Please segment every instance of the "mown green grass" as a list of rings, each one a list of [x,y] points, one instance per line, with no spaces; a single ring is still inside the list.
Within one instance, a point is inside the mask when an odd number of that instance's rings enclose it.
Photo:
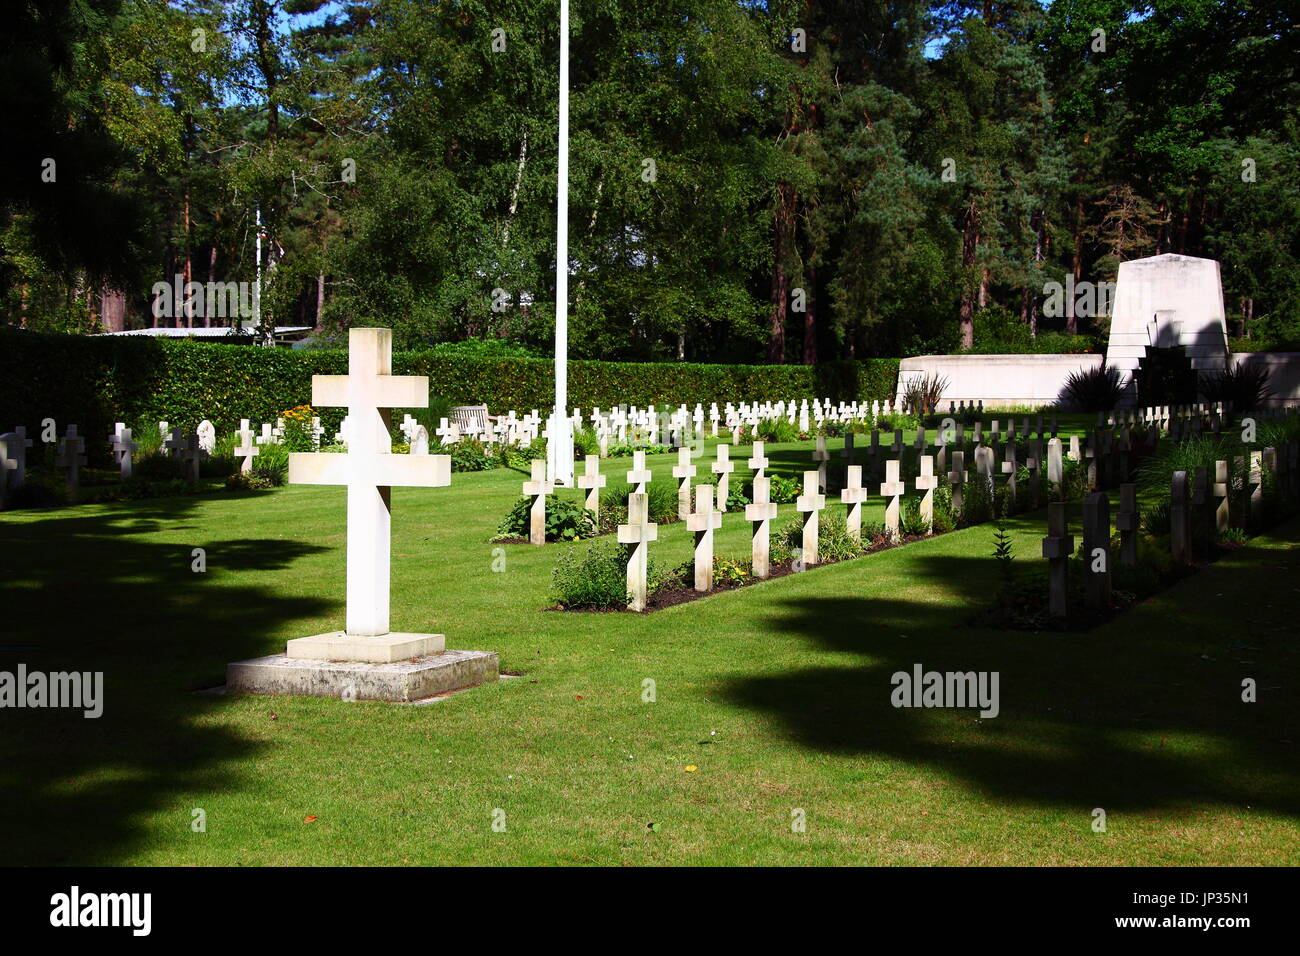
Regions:
[[[227,662],[282,651],[285,640],[343,626],[343,490],[297,487],[258,495],[183,498],[0,516],[0,612],[6,625],[0,668],[104,670],[108,687],[102,719],[51,711],[0,711],[0,845],[8,863],[195,864],[1282,864],[1300,863],[1300,763],[1297,758],[1296,520],[1090,634],[1042,635],[975,630],[963,622],[993,594],[992,527],[983,526],[646,615],[547,612],[550,568],[565,545],[505,545],[506,571],[494,573],[492,534],[526,476],[503,470],[455,477],[450,489],[394,489],[393,629],[446,633],[450,647],[495,649],[512,678],[423,707],[305,698],[228,697],[198,692],[221,683]],[[893,709],[889,675],[919,662],[928,669],[1000,671],[1002,715],[987,721],[970,711]],[[666,567],[690,556],[690,534],[678,524],[663,527],[653,555]],[[1019,563],[1037,560],[1041,514],[1011,522]],[[729,513],[717,542],[719,555],[748,554],[748,524]],[[774,466],[790,472],[809,467],[807,446],[769,446]],[[1259,703],[1239,702],[1243,677],[1259,681]],[[207,549],[208,573],[190,572],[191,548]],[[1091,831],[1093,808],[1107,810],[1108,832]],[[615,485],[631,462],[602,462]],[[673,455],[649,460],[666,482]],[[793,810],[806,812],[807,832],[791,832]],[[207,832],[191,831],[194,809],[206,811]],[[491,829],[494,809],[505,810],[506,832]],[[655,681],[656,702],[642,702],[645,679]]]

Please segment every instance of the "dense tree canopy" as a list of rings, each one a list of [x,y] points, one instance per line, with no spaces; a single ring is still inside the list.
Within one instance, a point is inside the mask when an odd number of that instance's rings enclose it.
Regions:
[[[1045,310],[1045,282],[1112,280],[1121,260],[1169,251],[1220,259],[1234,331],[1280,341],[1300,339],[1300,10],[1289,0],[696,0],[659,3],[571,0],[570,352],[576,357],[796,362],[929,351],[1103,329],[1106,318]],[[51,0],[12,11],[0,42],[0,96],[9,135],[0,173],[0,305],[6,322],[44,329],[95,330],[106,324],[229,324],[229,316],[155,317],[150,290],[157,281],[252,282],[261,217],[262,323],[313,325],[327,335],[353,324],[393,326],[402,344],[485,339],[546,354],[553,323],[559,22],[556,0]]]

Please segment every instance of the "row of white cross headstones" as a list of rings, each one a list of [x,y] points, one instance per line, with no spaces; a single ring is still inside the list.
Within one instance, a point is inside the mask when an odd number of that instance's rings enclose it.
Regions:
[[[718,483],[696,485],[693,502],[691,483],[699,471],[690,448],[680,448],[672,474],[678,483],[678,516],[695,536],[695,589],[706,592],[713,589],[713,537],[728,509],[729,479],[737,464],[731,460],[728,444],[717,446],[717,460],[708,464]],[[648,545],[658,537],[657,524],[650,521],[646,485],[654,478],[642,450],[636,450],[626,480],[630,486],[627,523],[618,526],[618,542],[632,545],[627,568],[627,586],[632,610],[644,610],[648,599]],[[752,471],[753,501],[745,505],[744,517],[752,525],[752,573],[762,580],[770,575],[770,526],[778,514],[778,505],[771,501],[769,463],[762,441],[755,441],[747,465]],[[826,478],[824,466],[803,472],[802,494],[796,498],[795,509],[803,516],[800,563],[804,567],[819,563],[819,515],[826,505]],[[555,484],[546,478],[546,461],[533,461],[531,479],[523,483],[522,492],[533,499],[530,508],[530,540],[537,545],[545,544],[546,499],[555,492]],[[880,494],[885,500],[885,530],[892,541],[901,538],[901,497],[906,491],[898,459],[885,461],[885,479],[880,486]],[[861,541],[862,507],[869,497],[861,465],[848,465],[840,499],[846,506],[847,533],[856,541]],[[929,535],[933,530],[933,494],[940,481],[933,456],[922,455],[914,487],[921,494],[919,513]],[[608,480],[600,471],[600,457],[588,454],[578,486],[587,490],[585,506],[599,520],[600,491]],[[954,471],[947,476],[954,486],[956,506],[960,507],[960,486],[967,481],[963,452],[954,452]],[[1050,473],[1060,482],[1062,443],[1058,438],[1049,442]]]
[[[599,439],[601,456],[607,455],[610,443],[643,440],[656,445],[662,439],[681,446],[689,434],[718,436],[725,425],[737,444],[746,428],[754,435],[760,422],[769,419],[786,419],[805,433],[828,422],[849,422],[891,414],[895,409],[889,401],[865,403],[807,399],[775,402],[710,404],[707,414],[701,402],[691,412],[684,403],[671,413],[657,410],[653,404],[644,408],[622,406],[606,411],[593,407],[588,419]],[[473,419],[462,424],[442,418],[435,433],[442,448],[469,437],[489,445],[526,446],[549,435],[538,409],[521,416],[513,410],[483,425]],[[162,421],[158,423],[163,453],[184,460],[191,478],[197,480],[200,459],[214,452],[218,433],[211,421],[203,420],[191,434]],[[26,468],[26,449],[32,446],[23,426],[0,437],[0,467],[6,471],[6,480],[0,483],[0,494],[23,485]],[[249,419],[241,419],[235,455],[241,459],[241,472],[249,473],[260,446],[283,443],[286,423],[282,417],[253,431]],[[86,464],[84,436],[78,435],[77,425],[68,425],[59,441],[58,465],[65,469],[68,486],[77,488],[80,468]],[[119,421],[108,438],[123,479],[131,477],[137,444],[129,428]],[[399,426],[412,454],[429,454],[430,437],[426,428],[407,413]],[[320,449],[325,432],[319,417],[314,416],[307,430],[314,449]],[[349,417],[345,415],[333,439],[345,448],[350,437]],[[573,409],[572,424],[581,428],[585,420],[580,409]]]
[[[890,402],[833,403],[818,399],[771,403],[710,405],[706,430],[704,405],[697,403],[692,414],[684,403],[671,413],[657,412],[655,406],[592,410],[590,419],[600,440],[602,457],[607,453],[610,440],[622,442],[636,436],[656,445],[661,437],[681,446],[690,434],[718,436],[722,423],[730,430],[735,445],[745,430],[756,432],[758,423],[768,419],[785,419],[805,429],[810,419],[820,428],[825,422],[856,423],[892,413]],[[1097,429],[1119,429],[1118,448],[1126,449],[1133,428],[1166,429],[1174,440],[1199,432],[1204,422],[1216,430],[1224,414],[1223,402],[1176,406],[1151,406],[1113,413],[1097,413]],[[443,448],[465,438],[524,446],[548,432],[537,409],[520,417],[514,411],[483,428],[473,419],[463,426],[444,417],[435,432]],[[197,480],[200,459],[215,450],[217,429],[206,419],[190,434],[159,421],[163,453],[184,460],[191,478]],[[23,484],[26,467],[26,449],[32,445],[23,427],[0,436],[0,465],[7,477],[0,484],[0,495]],[[263,425],[255,435],[248,419],[241,419],[235,455],[241,459],[241,472],[250,473],[259,446],[283,442],[285,430],[283,417]],[[85,463],[85,439],[69,424],[59,442],[56,464],[65,469],[68,486],[77,487],[80,469]],[[139,449],[128,428],[119,422],[109,440],[123,479],[132,475],[134,452]],[[1109,432],[1085,437],[1086,448],[1080,449],[1078,435],[1071,438],[1071,458],[1088,460],[1090,469],[1109,451]],[[399,427],[413,454],[429,454],[430,439],[426,428],[407,413]],[[957,445],[965,443],[965,422],[955,422],[952,430],[939,429],[935,442],[940,470],[944,467],[944,446],[950,442],[954,430]],[[818,436],[814,456],[825,488],[825,438]],[[314,447],[318,450],[325,430],[316,416],[307,429]],[[903,448],[903,430],[895,428],[888,452],[899,455]],[[851,461],[856,452],[853,430],[846,432],[843,456]],[[873,429],[866,451],[875,460],[881,449],[878,431]],[[980,420],[973,423],[977,461],[985,438]],[[950,403],[950,410],[959,414],[984,408],[982,404]],[[913,447],[919,455],[927,448],[924,427],[918,427]],[[346,447],[350,420],[345,416],[334,439]],[[1002,435],[1011,443],[1016,435],[1015,419],[1010,419]],[[995,447],[999,437],[999,422],[994,419],[989,437]],[[1041,461],[1041,451],[1031,447],[1027,465]],[[1014,444],[1010,451],[1002,470],[1015,467]],[[1035,421],[1039,439],[1045,434],[1042,414]],[[572,423],[580,428],[584,416],[575,408]],[[1021,435],[1031,434],[1028,418],[1022,422]],[[1053,414],[1051,429],[1057,431]]]

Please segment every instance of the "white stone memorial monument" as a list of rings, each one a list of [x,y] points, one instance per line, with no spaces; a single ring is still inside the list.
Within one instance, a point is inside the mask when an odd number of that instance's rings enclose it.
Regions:
[[[496,652],[445,650],[442,634],[394,633],[389,628],[390,588],[391,486],[437,487],[450,485],[450,456],[392,454],[388,409],[428,407],[427,377],[391,375],[391,329],[366,328],[350,330],[348,375],[313,375],[312,405],[348,408],[348,448],[346,453],[293,453],[289,461],[289,483],[347,486],[346,629],[289,641],[285,654],[229,664],[227,689],[231,692],[337,696],[348,699],[412,700],[496,680],[500,661]]]

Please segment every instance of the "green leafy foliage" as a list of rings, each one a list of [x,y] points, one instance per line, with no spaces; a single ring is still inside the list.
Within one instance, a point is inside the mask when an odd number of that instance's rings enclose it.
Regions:
[[[259,422],[274,421],[284,409],[311,402],[312,375],[347,373],[346,350],[298,350],[127,337],[58,336],[0,328],[0,345],[7,385],[0,393],[0,420],[7,427],[25,423],[33,434],[44,416],[78,423],[87,436],[111,433],[114,421],[140,422],[142,436],[161,420],[191,430],[204,418],[213,422],[219,433],[236,430],[242,417]],[[571,405],[608,408],[621,404],[709,403],[716,400],[775,394],[799,398],[823,397],[865,400],[891,398],[898,360],[874,359],[852,364],[879,371],[857,378],[842,375],[830,381],[862,382],[871,392],[837,393],[821,392],[816,367],[633,363],[570,361],[569,394]],[[395,410],[395,419],[407,411],[427,425],[448,414],[451,404],[487,404],[492,413],[547,407],[554,401],[553,362],[544,359],[467,357],[430,350],[393,353],[393,374],[427,376],[438,408]],[[316,409],[327,435],[337,431],[344,409]],[[97,454],[106,463],[107,447]],[[88,452],[101,443],[88,441]]]
[[[1085,412],[1109,411],[1114,409],[1120,400],[1123,393],[1120,370],[1111,366],[1102,365],[1069,373],[1062,390],[1062,397],[1074,409]]]
[[[677,510],[678,502],[675,488],[664,482],[651,482],[646,485],[646,490],[649,520],[655,523],[671,523],[678,520]],[[629,496],[632,492],[631,486],[607,487],[601,494],[601,523],[611,530],[616,525],[626,520]]]
[[[551,593],[559,607],[601,609],[625,606],[628,600],[626,581],[627,548],[612,541],[602,541],[591,545],[585,550],[566,550],[560,556],[552,572]],[[657,574],[652,570],[648,577],[655,579]],[[652,566],[654,560],[652,555],[649,560]]]
[[[1201,381],[1201,390],[1206,402],[1225,402],[1233,412],[1251,412],[1261,407],[1273,394],[1269,384],[1269,367],[1263,364],[1239,363],[1230,365],[1223,371],[1205,376]]]
[[[546,504],[545,536],[548,541],[575,540],[596,536],[597,532],[594,515],[579,503],[566,498],[550,496]],[[531,497],[524,496],[518,499],[499,525],[498,539],[528,538],[531,531]]]
[[[950,380],[937,372],[920,377],[913,377],[908,383],[903,394],[906,406],[913,414],[921,416],[934,414],[944,393],[950,387]]]
[[[757,439],[769,443],[797,442],[802,438],[796,422],[791,422],[784,418],[770,418],[761,420],[757,425]]]
[[[823,511],[819,517],[818,536],[818,548],[819,558],[826,562],[843,560],[863,554],[863,547],[849,535],[844,515],[837,511]],[[802,547],[803,520],[797,517],[782,527],[777,536],[779,543],[790,552],[797,554]],[[864,533],[863,540],[869,540]]]
[[[994,536],[993,557],[998,562],[999,572],[1004,584],[1009,584],[1013,575],[1014,547],[1011,537],[1007,532],[1004,524],[1000,522],[995,526]]]

